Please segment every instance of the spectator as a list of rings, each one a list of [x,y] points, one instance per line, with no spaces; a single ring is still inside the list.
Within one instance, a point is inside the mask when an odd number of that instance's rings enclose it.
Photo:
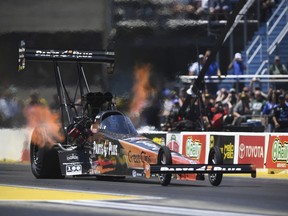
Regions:
[[[263,22],[267,21],[267,19],[271,16],[273,7],[274,7],[274,1],[276,0],[261,0],[260,5],[260,21]]]
[[[206,114],[209,120],[211,120],[214,114],[212,110],[213,106],[214,108],[214,102],[215,104],[213,97],[208,93],[204,93],[203,96],[204,105]]]
[[[288,107],[288,92],[286,92],[285,95],[285,102]]]
[[[213,7],[214,1],[215,0],[200,0],[198,4],[197,8],[195,12],[195,16],[196,14],[199,18],[206,19],[207,19],[209,14],[213,13],[214,9]]]
[[[255,90],[254,93],[254,97],[251,102],[251,106],[252,116],[258,116],[262,115],[262,110],[265,103],[264,97],[262,95],[260,90]]]
[[[212,119],[211,120],[211,130],[216,131],[222,131],[223,129],[224,123],[224,119],[227,114],[227,112],[223,105],[221,101],[219,101],[215,103],[215,105],[212,110],[214,114]]]
[[[267,100],[264,105],[262,109],[262,116],[263,114],[265,118],[266,116],[267,122],[267,129],[266,127],[267,132],[272,132],[274,127],[274,124],[272,119],[273,113],[273,111],[276,105],[277,97],[278,97],[275,90],[271,89],[269,89]]]
[[[247,117],[247,116],[251,115],[251,104],[249,98],[245,93],[246,92],[242,92],[240,95],[240,99],[235,106],[233,112],[234,121],[233,124],[236,125],[240,124],[242,122],[246,121]]]
[[[219,65],[214,59],[209,66],[208,70],[206,71],[206,75],[209,76],[221,76],[221,72],[219,66]],[[206,83],[206,87],[209,93],[215,96],[215,95],[218,90],[218,84],[211,81],[214,81],[210,79],[207,80],[211,82]],[[208,49],[205,53],[204,58],[204,62],[206,61],[211,54],[211,51],[209,50]]]
[[[227,89],[223,88],[217,92],[216,102],[217,102],[221,101],[222,105],[226,112],[226,113],[230,113],[229,112],[232,107],[232,106],[229,100],[228,95],[229,95]]]
[[[271,65],[269,69],[270,75],[281,75],[288,74],[287,70],[285,65],[281,63],[280,57],[277,54],[274,59],[274,63]]]
[[[228,70],[233,70],[233,75],[243,75],[245,70],[246,70],[246,67],[243,62],[242,55],[240,53],[236,53],[233,60],[231,62],[228,67]],[[245,84],[240,82],[242,81],[240,79],[236,79],[236,81],[234,85],[234,88],[238,91],[242,89],[243,89],[244,85]]]
[[[229,91],[228,97],[228,101],[229,101],[231,105],[231,110],[229,111],[232,111],[233,114],[233,110],[235,106],[238,101],[238,94],[236,94],[236,90],[233,88],[232,87]]]
[[[168,89],[164,89],[163,94],[164,99],[163,97],[162,107],[161,122],[161,123],[165,124],[168,120],[169,115],[171,110],[173,106],[173,96],[172,92]]]
[[[277,54],[274,59],[274,63],[270,66],[269,71],[270,75],[287,75],[288,73],[285,65],[281,63],[280,58]],[[288,90],[286,86],[286,83],[281,83],[275,82],[275,88],[278,89],[283,89]]]
[[[17,89],[13,86],[10,86],[9,88],[4,91],[3,96],[0,100],[0,127],[8,128],[15,127],[21,127],[24,122],[23,116],[22,115],[23,103],[16,96]]]
[[[274,113],[272,118],[275,126],[275,132],[287,132],[288,130],[288,107],[285,102],[285,98],[288,97],[287,95],[288,93],[286,93],[285,96],[282,94],[278,97],[279,103],[274,109]]]
[[[189,69],[189,75],[191,75],[198,76],[204,64],[204,56],[203,54],[199,54],[198,59],[199,60],[195,62],[190,65],[188,71]]]
[[[232,9],[232,5],[230,1],[231,0],[217,0],[219,1],[214,1],[214,9],[213,14],[216,20],[222,19],[223,18],[227,20]]]

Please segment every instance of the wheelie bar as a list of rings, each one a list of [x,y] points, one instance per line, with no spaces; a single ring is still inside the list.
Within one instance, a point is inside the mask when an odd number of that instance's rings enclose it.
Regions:
[[[149,168],[147,167],[145,168],[146,172],[146,175],[153,174],[174,173],[178,174],[187,173],[230,173],[234,174],[241,173],[250,173],[252,178],[256,178],[256,168],[254,165],[248,164],[225,164],[221,165],[195,164],[185,164],[161,165],[157,165],[151,164]]]

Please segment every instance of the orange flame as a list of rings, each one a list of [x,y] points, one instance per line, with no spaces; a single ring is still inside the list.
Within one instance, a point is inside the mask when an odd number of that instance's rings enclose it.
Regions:
[[[49,107],[41,105],[34,105],[28,107],[24,110],[24,114],[27,120],[27,126],[33,128],[35,128],[31,138],[31,142],[38,145],[40,147],[44,147],[45,145],[49,147],[52,147],[56,142],[60,142],[64,140],[64,136],[60,134],[60,131],[61,125],[59,121],[59,116],[61,116],[57,113],[53,113],[49,108]]]
[[[143,65],[136,65],[134,71],[134,76],[135,82],[133,88],[133,96],[132,100],[130,104],[130,112],[132,121],[140,116],[142,109],[149,95],[151,90],[151,86],[149,82],[151,68],[151,64],[145,64]]]

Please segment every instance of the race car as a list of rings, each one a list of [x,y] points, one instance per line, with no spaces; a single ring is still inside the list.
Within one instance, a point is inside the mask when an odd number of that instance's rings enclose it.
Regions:
[[[111,93],[95,92],[91,91],[86,78],[83,64],[87,62],[98,63],[108,65],[109,70],[113,69],[114,61],[114,53],[109,51],[91,51],[26,49],[22,41],[19,50],[19,69],[24,70],[26,61],[34,60],[43,61],[51,61],[54,65],[59,104],[59,112],[61,116],[61,128],[60,132],[65,139],[57,140],[55,135],[51,139],[49,125],[44,123],[35,126],[32,134],[30,146],[31,169],[33,174],[36,178],[63,178],[67,176],[88,176],[122,178],[126,176],[150,178],[154,177],[158,178],[161,185],[166,186],[170,184],[172,178],[179,180],[204,180],[204,174],[208,174],[208,179],[213,186],[218,186],[222,180],[223,173],[250,173],[252,177],[256,177],[256,168],[250,164],[223,164],[223,158],[219,147],[215,146],[209,152],[208,164],[202,164],[171,150],[166,146],[162,146],[143,136],[138,133],[128,116],[118,110]],[[65,86],[59,63],[63,61],[75,63],[78,67],[78,80],[75,89],[74,99],[70,96]],[[53,139],[53,146],[49,145]],[[75,99],[80,97],[80,102]]]

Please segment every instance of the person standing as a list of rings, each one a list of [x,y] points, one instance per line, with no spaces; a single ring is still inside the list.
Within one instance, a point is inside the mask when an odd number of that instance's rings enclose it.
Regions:
[[[277,54],[274,59],[274,63],[269,67],[269,74],[272,75],[288,75],[288,73],[287,69],[285,65],[281,63],[280,57]],[[274,86],[275,86],[276,89],[281,89],[288,90],[287,86],[286,88],[286,83],[275,82]]]
[[[246,67],[243,61],[242,56],[240,53],[235,53],[234,58],[231,62],[228,67],[228,70],[233,70],[233,75],[243,75],[245,70],[246,70]],[[234,87],[236,90],[238,92],[242,90],[244,86],[244,82],[243,84],[240,79],[236,79],[236,82],[234,83]]]
[[[286,103],[285,102],[285,98],[288,93],[286,93],[284,97],[284,95],[281,95],[277,98],[279,99],[279,103],[274,109],[274,113],[272,118],[275,126],[275,132],[287,132],[288,130],[288,107]]]
[[[188,74],[191,75],[198,76],[204,64],[204,56],[203,54],[199,54],[198,59],[197,61],[192,63],[189,67],[188,70]]]
[[[208,80],[207,78],[208,83],[206,83],[206,88],[208,92],[214,96],[216,96],[216,94],[218,90],[218,84],[213,79],[209,78],[211,76],[216,76],[220,77],[221,75],[221,73],[218,62],[217,61],[213,59],[207,70],[206,75],[208,76]],[[211,54],[211,51],[209,50],[208,49],[205,53],[204,58],[204,62],[206,61]]]

